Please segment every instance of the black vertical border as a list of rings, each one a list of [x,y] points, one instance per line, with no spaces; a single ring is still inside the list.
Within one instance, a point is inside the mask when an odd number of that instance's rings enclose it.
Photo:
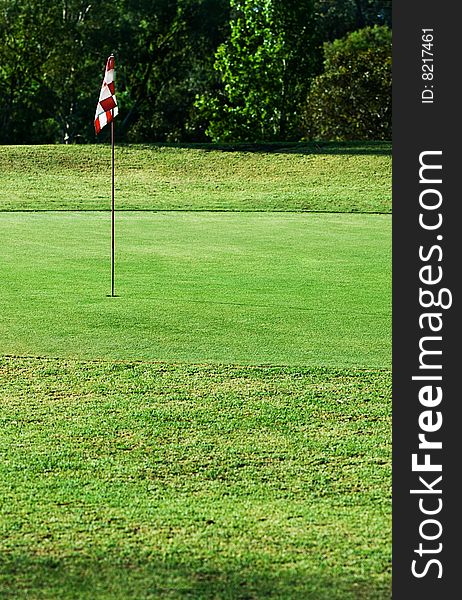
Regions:
[[[439,2],[422,0],[418,2],[394,2],[393,11],[393,596],[394,600],[417,598],[421,600],[460,597],[459,581],[462,577],[461,550],[461,524],[458,515],[462,500],[459,482],[462,471],[462,349],[458,339],[462,334],[460,314],[460,288],[462,252],[462,182],[462,96],[461,92],[462,70],[460,46],[462,38],[462,4],[455,2]],[[443,508],[438,516],[443,526],[442,537],[434,542],[426,542],[419,537],[419,525],[426,517],[419,512],[418,497],[409,493],[418,481],[418,474],[411,472],[411,454],[418,452],[418,416],[423,409],[418,400],[418,392],[422,384],[411,380],[419,371],[419,339],[423,335],[418,322],[420,311],[418,294],[420,261],[418,255],[419,245],[427,247],[439,242],[443,250],[442,266],[444,274],[441,286],[449,288],[454,296],[451,309],[443,310],[442,351],[443,400],[439,408],[443,414],[443,427],[432,439],[442,440],[443,448],[440,452],[443,468],[442,492]],[[436,232],[424,232],[419,226],[419,195],[423,188],[419,181],[419,153],[428,150],[442,150],[442,160],[443,226],[437,233],[443,235],[443,241],[435,242]],[[422,540],[429,548],[442,542],[442,553],[425,556],[439,558],[443,567],[443,576],[439,580],[437,567],[430,568],[427,575],[419,579],[412,575],[411,564],[418,556],[414,551]],[[434,81],[422,81],[421,28],[434,28]],[[421,104],[421,94],[425,84],[432,84],[435,96],[433,104]]]

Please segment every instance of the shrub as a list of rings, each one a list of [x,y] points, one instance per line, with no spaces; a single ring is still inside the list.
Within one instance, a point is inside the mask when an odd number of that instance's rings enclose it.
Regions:
[[[385,26],[374,26],[355,31],[343,38],[324,45],[324,72],[313,80],[308,97],[304,121],[306,134],[309,139],[318,139],[340,141],[365,140],[382,140],[391,138],[391,31]]]

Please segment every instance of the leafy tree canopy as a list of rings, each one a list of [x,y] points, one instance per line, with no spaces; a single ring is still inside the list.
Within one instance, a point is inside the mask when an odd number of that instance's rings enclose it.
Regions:
[[[216,51],[215,68],[219,76],[219,82],[215,90],[200,97],[196,105],[204,114],[209,122],[207,133],[213,140],[230,141],[268,140],[290,138],[298,133],[299,100],[306,95],[306,87],[313,70],[316,53],[314,42],[314,13],[313,0],[231,0],[230,36]]]
[[[389,16],[389,0],[110,0],[0,0],[0,143],[75,142],[94,142],[93,117],[106,58],[112,51],[116,57],[116,88],[120,111],[117,128],[117,138],[131,141],[175,141],[299,139],[302,134],[302,117],[311,80],[323,70],[323,44],[362,26],[387,23]],[[104,130],[99,139],[105,140],[108,133]]]
[[[370,140],[390,139],[391,135],[391,31],[385,26],[365,27],[343,38],[324,45],[325,58],[324,72],[314,79],[309,93],[305,115],[305,126],[308,137],[312,139],[341,140]]]

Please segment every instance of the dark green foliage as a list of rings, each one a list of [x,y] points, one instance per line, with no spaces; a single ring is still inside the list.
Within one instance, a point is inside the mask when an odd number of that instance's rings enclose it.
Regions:
[[[199,98],[197,105],[209,121],[208,133],[215,141],[239,141],[289,139],[298,137],[298,118],[300,99],[305,98],[316,55],[313,30],[314,13],[312,0],[295,1],[267,0],[231,0],[230,37],[217,49],[215,66],[221,83],[218,89]]]
[[[390,139],[391,135],[391,33],[388,27],[367,27],[338,40],[325,44],[325,71],[313,81],[308,99],[306,113],[306,130],[310,139],[325,139],[338,141]]]
[[[365,24],[388,23],[388,0],[342,0],[338,2],[314,0],[143,0],[55,0],[0,0],[0,143],[94,142],[93,117],[106,58],[113,51],[116,56],[116,86],[120,110],[116,138],[131,141],[206,141],[210,139],[237,140],[300,140],[300,108],[305,103],[310,79],[322,70],[322,43]],[[109,134],[104,129],[100,141],[106,140]]]
[[[148,139],[171,140],[187,139],[200,128],[191,112],[195,96],[209,84],[214,51],[224,37],[223,29],[227,19],[227,0],[159,0],[155,3],[145,0],[116,0],[112,2],[72,0],[50,3],[43,1],[19,0],[15,3],[0,0],[0,143],[14,143],[94,141],[93,118],[106,58],[113,51],[116,56],[116,84],[121,116],[118,135],[137,141]]]
[[[197,116],[192,110],[195,96],[210,84],[214,50],[224,38],[224,25],[227,19],[227,0],[163,0],[152,7],[152,2],[143,3],[127,0],[123,23],[124,37],[120,65],[122,93],[120,94],[123,110],[122,134],[132,141],[164,140],[173,141],[202,139],[205,125],[197,121]]]
[[[317,18],[316,27],[319,37],[320,42],[327,41],[332,41],[338,38],[344,37],[349,32],[361,29],[367,26],[381,25],[392,26],[391,11],[392,13],[392,0],[315,0],[315,6]]]
[[[117,16],[118,5],[97,0],[90,4],[81,0],[69,0],[51,3],[41,0],[33,3],[27,0],[0,3],[0,112],[1,116],[0,143],[14,143],[85,140],[93,138],[92,120],[105,58],[112,50],[110,43],[112,28]],[[101,20],[100,13],[105,13],[106,18]]]

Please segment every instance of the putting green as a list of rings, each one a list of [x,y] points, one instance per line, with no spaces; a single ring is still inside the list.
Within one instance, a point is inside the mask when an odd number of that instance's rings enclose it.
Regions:
[[[1,213],[0,218],[2,288],[0,292],[0,353],[4,355],[26,355],[85,358],[136,359],[172,362],[389,367],[391,360],[391,217],[387,215],[275,213],[124,212],[117,215],[116,299],[107,297],[110,287],[110,214],[102,212],[67,212],[21,213]]]

